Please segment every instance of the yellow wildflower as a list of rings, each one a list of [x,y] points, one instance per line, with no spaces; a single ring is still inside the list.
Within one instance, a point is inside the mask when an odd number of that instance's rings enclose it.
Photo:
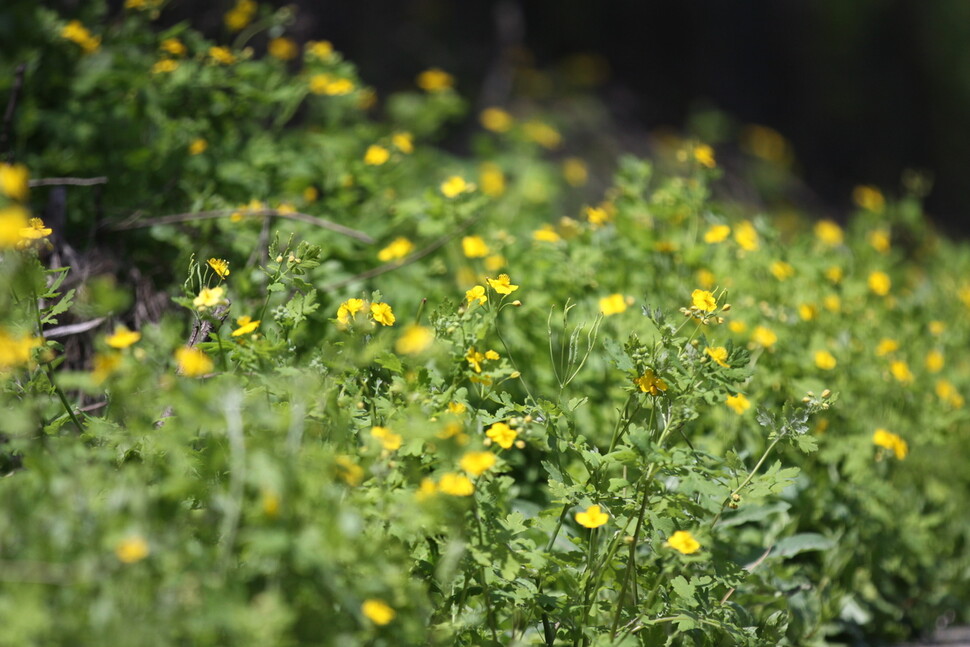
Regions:
[[[899,349],[899,344],[896,340],[888,338],[882,338],[877,345],[875,352],[876,356],[884,356],[893,353]]]
[[[478,351],[477,352],[474,346],[467,351],[465,358],[468,362],[470,366],[476,373],[480,373],[482,369],[481,364],[485,359],[485,355]]]
[[[346,483],[352,487],[356,487],[362,482],[364,475],[364,469],[349,457],[345,456],[337,456],[335,460],[339,477]]]
[[[487,296],[485,288],[479,284],[466,291],[465,295],[467,303],[470,305],[477,300],[480,305],[485,303],[487,300]]]
[[[371,436],[379,440],[383,449],[387,451],[395,451],[401,447],[403,440],[401,436],[395,433],[386,427],[380,426],[373,426],[370,432]]]
[[[454,401],[448,403],[447,408],[449,413],[456,415],[461,415],[466,413],[467,409],[466,405],[461,402]]]
[[[464,192],[471,190],[471,186],[460,176],[455,175],[450,177],[440,185],[440,190],[443,195],[448,198],[453,198]]]
[[[209,49],[209,57],[216,63],[227,65],[234,64],[237,60],[237,58],[228,47],[222,46],[214,46]]]
[[[214,367],[212,360],[202,351],[196,348],[186,346],[178,349],[175,354],[180,372],[188,377],[197,377],[205,375],[211,372]]]
[[[711,226],[705,233],[703,238],[705,243],[711,244],[720,243],[727,239],[731,232],[731,228],[727,225],[723,224],[717,224]]]
[[[262,510],[265,516],[271,518],[275,518],[279,516],[280,504],[280,498],[278,494],[270,490],[264,490],[261,494],[261,504]]]
[[[934,373],[940,372],[944,368],[945,361],[943,353],[935,349],[928,352],[925,358],[924,363],[925,367],[929,372]]]
[[[701,286],[702,289],[708,290],[716,284],[716,278],[713,272],[706,268],[701,268],[696,272],[697,281]]]
[[[110,347],[118,349],[124,349],[138,342],[141,338],[141,333],[129,330],[125,325],[117,325],[112,335],[106,337],[106,342]]]
[[[705,354],[709,356],[716,363],[723,367],[729,367],[726,361],[728,357],[728,353],[726,347],[705,347]]]
[[[122,563],[129,564],[135,563],[142,560],[148,556],[150,552],[150,548],[148,543],[141,535],[133,535],[120,541],[115,547],[115,552],[116,556]]]
[[[854,188],[852,194],[853,202],[859,207],[866,210],[874,212],[881,212],[885,205],[885,199],[883,195],[877,188],[867,185],[861,185]]]
[[[692,305],[695,309],[705,312],[713,312],[717,307],[717,302],[715,296],[709,291],[706,290],[694,289],[691,295]]]
[[[338,322],[343,325],[347,325],[351,319],[355,318],[356,313],[363,309],[364,305],[364,301],[361,299],[351,298],[342,303],[338,308],[337,315]]]
[[[413,137],[411,133],[407,132],[400,132],[392,135],[391,140],[393,145],[401,152],[405,154],[411,154],[414,150]]]
[[[663,392],[667,390],[668,386],[660,377],[655,374],[653,370],[648,369],[639,377],[634,380],[634,384],[638,386],[640,390],[653,396],[658,396]]]
[[[892,451],[897,459],[901,460],[905,459],[908,453],[908,443],[898,435],[883,428],[877,428],[873,434],[872,441],[875,445]]]
[[[361,606],[361,613],[373,623],[381,626],[389,624],[395,618],[396,614],[394,610],[382,600],[378,599],[366,599]]]
[[[425,477],[422,480],[416,493],[416,497],[418,501],[422,501],[426,500],[437,493],[438,487],[436,483],[431,478]]]
[[[489,248],[482,237],[476,235],[472,236],[467,236],[463,237],[461,242],[464,255],[468,258],[481,258],[489,255]]]
[[[413,251],[414,247],[413,243],[408,239],[404,237],[398,237],[379,251],[377,256],[379,261],[386,262],[401,259],[407,256]]]
[[[497,107],[490,107],[483,110],[479,115],[479,119],[483,127],[493,132],[502,133],[509,131],[513,127],[514,120],[511,114],[505,110]]]
[[[574,517],[577,523],[586,528],[593,529],[605,525],[609,519],[609,515],[601,510],[600,505],[591,505],[584,511],[576,513]]]
[[[499,275],[496,279],[486,278],[486,281],[495,292],[501,295],[508,295],[519,289],[519,286],[511,284],[509,275],[504,273]]]
[[[20,202],[26,201],[29,193],[29,172],[26,166],[19,164],[12,164],[0,163],[0,193]]]
[[[564,178],[570,186],[577,187],[585,185],[588,181],[589,174],[587,166],[582,159],[575,157],[570,157],[563,161],[562,170]]]
[[[891,241],[889,231],[884,229],[877,229],[867,233],[867,242],[877,251],[884,254],[890,250],[891,246]]]
[[[364,164],[369,165],[380,166],[387,162],[390,157],[390,152],[384,147],[377,145],[370,145],[366,151],[364,157]]]
[[[884,296],[889,293],[891,286],[891,279],[885,272],[879,271],[873,271],[868,278],[868,287],[873,293],[879,296]]]
[[[556,148],[560,145],[562,138],[561,134],[553,127],[543,122],[533,120],[523,124],[522,131],[526,138],[536,143],[545,148],[550,149]]]
[[[31,359],[33,349],[41,345],[43,339],[39,337],[25,336],[14,337],[0,327],[0,372],[10,368],[28,364]]]
[[[333,44],[329,41],[311,41],[306,43],[305,48],[306,53],[313,58],[322,61],[329,60],[333,54]]]
[[[331,96],[342,96],[352,93],[355,87],[352,80],[345,78],[340,78],[329,81],[324,90],[324,94]]]
[[[226,300],[224,297],[224,288],[219,286],[211,288],[204,287],[200,292],[193,300],[193,304],[199,311],[203,311],[207,308],[225,304]]]
[[[288,61],[294,59],[299,54],[299,49],[295,41],[286,37],[278,37],[270,40],[267,47],[268,54],[273,57],[283,61]]]
[[[173,56],[184,56],[188,52],[186,47],[178,38],[167,38],[162,41],[159,46],[161,50]]]
[[[755,344],[764,348],[770,348],[777,342],[778,338],[776,333],[765,326],[761,325],[755,327],[752,333],[752,339]]]
[[[454,85],[454,77],[450,74],[438,68],[431,68],[420,73],[416,79],[416,82],[419,87],[427,92],[440,92],[448,90]]]
[[[391,326],[395,323],[396,319],[391,307],[389,304],[379,302],[371,304],[371,314],[374,321],[385,326]]]
[[[228,12],[224,15],[224,22],[228,29],[233,32],[239,32],[250,23],[256,12],[258,6],[255,0],[238,0],[235,6]]]
[[[468,477],[462,474],[449,472],[442,475],[438,484],[438,488],[442,493],[454,496],[471,496],[474,492],[474,485]]]
[[[821,220],[814,225],[814,233],[819,240],[826,245],[831,246],[842,245],[844,238],[843,230],[837,223],[831,220]]]
[[[824,274],[827,279],[834,284],[840,283],[843,278],[844,273],[841,267],[835,266],[831,266],[825,270]]]
[[[747,330],[747,324],[742,321],[738,321],[734,320],[736,321],[731,321],[728,326],[732,333],[741,334]]]
[[[737,394],[735,395],[731,395],[727,397],[726,402],[727,406],[733,410],[736,414],[741,415],[750,408],[751,404],[744,394]]]
[[[491,197],[498,197],[505,193],[505,176],[501,168],[497,164],[490,162],[483,162],[479,168],[479,180],[481,184],[481,189],[484,194]]]
[[[741,248],[747,251],[754,251],[758,249],[760,244],[759,240],[759,236],[756,229],[750,221],[745,220],[738,224],[735,229],[734,236],[735,240]]]
[[[189,144],[188,150],[189,154],[193,156],[199,155],[203,153],[207,150],[208,144],[206,140],[202,138],[196,138]]]
[[[586,206],[583,211],[588,222],[595,228],[597,228],[605,224],[611,220],[611,215],[609,210],[603,205],[598,207]]]
[[[52,229],[45,226],[42,219],[34,217],[28,220],[28,226],[20,229],[19,234],[21,239],[27,241],[37,240],[48,237],[52,234]]]
[[[946,327],[943,321],[935,320],[928,323],[928,329],[931,334],[935,336],[939,336],[945,331]]]
[[[964,399],[959,393],[954,385],[946,379],[939,379],[935,385],[935,391],[938,397],[949,404],[952,408],[962,408],[964,404]]]
[[[513,445],[518,433],[507,424],[503,422],[495,422],[486,432],[486,436],[494,442],[504,449],[510,449]]]
[[[474,451],[463,454],[459,462],[460,467],[467,472],[475,476],[479,476],[493,467],[497,460],[496,456],[491,452],[487,451]]]
[[[96,353],[92,360],[92,365],[91,378],[96,385],[100,385],[113,373],[119,368],[122,362],[122,358],[120,353]],[[0,360],[0,369],[2,369],[2,360]]]
[[[706,168],[716,168],[716,162],[713,148],[706,144],[695,145],[693,152],[694,159]]]
[[[229,266],[229,262],[223,259],[211,258],[206,262],[220,278],[223,279],[227,278],[230,273]]]
[[[816,318],[819,309],[813,304],[803,303],[798,306],[799,317],[804,321],[810,321]]]
[[[770,270],[777,280],[784,281],[794,276],[795,270],[793,266],[786,262],[777,260],[770,265]]]
[[[231,333],[231,336],[236,337],[252,333],[257,329],[261,322],[260,320],[253,320],[248,314],[237,318],[236,322],[239,327]]]
[[[486,270],[493,272],[500,270],[507,265],[507,261],[504,256],[496,253],[485,258],[484,265]]]
[[[819,350],[814,352],[814,360],[817,367],[823,370],[831,370],[835,368],[837,364],[836,358],[827,350]]]
[[[413,324],[404,328],[401,336],[395,344],[395,348],[398,353],[409,355],[416,355],[421,353],[428,349],[432,344],[435,336],[433,330],[424,326]]]
[[[163,59],[156,62],[152,67],[150,71],[153,74],[162,74],[174,72],[180,66],[179,62],[173,59]]]
[[[823,304],[826,309],[832,312],[841,312],[841,298],[837,295],[833,294],[831,295],[827,295],[823,300]]]
[[[675,531],[664,544],[684,554],[692,554],[698,551],[701,547],[699,543],[689,531]]]
[[[610,316],[624,312],[627,308],[626,298],[621,294],[615,293],[599,299],[599,306],[600,312],[606,316]]]
[[[907,363],[902,360],[895,360],[890,363],[890,372],[894,379],[904,384],[912,383],[915,378]]]
[[[562,239],[551,224],[546,224],[533,232],[533,240],[540,242],[545,242],[556,243]]]
[[[71,41],[80,46],[85,53],[92,53],[99,48],[101,41],[101,37],[93,37],[84,25],[79,20],[72,20],[61,29],[61,36],[66,39]]]

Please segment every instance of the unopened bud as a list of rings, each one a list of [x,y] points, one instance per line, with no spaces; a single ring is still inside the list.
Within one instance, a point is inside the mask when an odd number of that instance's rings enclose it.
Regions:
[[[725,304],[721,309],[722,312],[727,312],[731,310],[732,306],[731,304]]]
[[[525,441],[521,440],[517,440],[516,442],[515,440],[515,446],[519,449],[524,449],[526,445]]]
[[[524,422],[527,423],[527,424],[532,422],[533,418],[531,415],[531,414],[524,416]]]
[[[364,402],[360,401],[359,400],[356,404],[356,408],[359,410],[363,410],[365,407]]]
[[[278,255],[275,260],[277,263],[281,263],[283,261],[283,257],[282,255]]]
[[[731,500],[735,502],[739,502],[741,499],[741,495],[737,493],[732,493],[731,498]]]
[[[521,307],[522,303],[521,301],[517,299],[512,302],[512,305],[515,307]]]
[[[297,258],[293,261],[297,264],[300,264],[302,261],[302,259],[298,258]]]
[[[821,394],[821,398],[826,399],[830,397],[832,393],[830,389],[825,389]]]
[[[801,401],[804,403],[809,403],[811,400],[812,399],[808,396],[804,396]]]
[[[491,438],[486,437],[483,441],[483,443],[486,447],[491,445],[492,443],[493,442]]]
[[[520,377],[521,375],[520,371],[515,371],[509,376],[511,380],[512,379],[516,379]]]
[[[296,257],[292,254],[289,254],[288,259],[289,262],[294,262]]]

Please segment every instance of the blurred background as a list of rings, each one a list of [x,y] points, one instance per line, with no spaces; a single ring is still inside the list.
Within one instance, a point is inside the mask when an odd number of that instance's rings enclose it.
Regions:
[[[891,196],[918,177],[933,180],[925,205],[933,221],[952,234],[965,235],[970,228],[970,183],[966,179],[970,147],[970,1],[913,2],[909,0],[748,0],[744,2],[697,0],[586,2],[578,0],[369,0],[361,2],[298,0],[286,4],[298,9],[288,34],[298,40],[327,39],[361,68],[361,74],[381,95],[414,86],[414,76],[428,67],[440,67],[457,76],[457,88],[471,103],[471,113],[445,145],[460,149],[481,107],[498,105],[554,115],[567,134],[566,147],[588,158],[602,182],[611,169],[596,166],[597,157],[607,165],[618,149],[646,155],[672,134],[697,136],[716,145],[719,164],[741,181],[725,184],[735,198],[787,203],[839,219],[852,209],[851,194],[855,185],[875,185]],[[750,166],[734,162],[753,155],[791,170],[793,178],[774,196],[748,195]],[[217,32],[232,1],[200,3],[175,0],[164,13],[165,22],[188,18]]]

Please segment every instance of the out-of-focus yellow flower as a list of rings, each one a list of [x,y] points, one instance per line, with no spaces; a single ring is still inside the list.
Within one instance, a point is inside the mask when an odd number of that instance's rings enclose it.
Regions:
[[[189,154],[193,156],[199,155],[205,152],[208,147],[208,143],[205,139],[201,138],[195,138],[190,144],[188,148]]]
[[[260,320],[254,320],[248,315],[237,317],[237,324],[238,328],[231,332],[231,336],[236,337],[252,333],[257,329],[261,322]]]
[[[963,397],[952,383],[945,379],[939,379],[935,385],[935,391],[938,397],[949,404],[954,409],[962,408],[965,402]]]
[[[187,48],[178,38],[167,38],[160,43],[159,48],[164,52],[170,55],[179,57],[187,55]]]
[[[440,186],[441,193],[448,198],[453,198],[467,191],[471,190],[470,186],[463,177],[455,175],[445,180]]]
[[[612,214],[605,204],[597,207],[585,206],[583,212],[588,222],[595,228],[602,226],[612,219]]]
[[[899,435],[882,428],[877,428],[873,434],[872,441],[875,445],[892,451],[897,459],[901,460],[905,459],[908,454],[908,444]]]
[[[842,245],[844,238],[844,234],[842,229],[838,224],[831,220],[821,220],[814,225],[814,233],[819,240],[826,245],[831,246]]]
[[[750,221],[745,220],[741,222],[735,227],[734,238],[738,245],[743,249],[747,251],[756,251],[760,245],[760,240],[756,229]]]
[[[586,510],[575,514],[575,519],[581,526],[592,529],[605,525],[609,519],[609,515],[601,510],[600,505],[591,505]]]
[[[714,224],[705,233],[703,238],[705,243],[714,244],[722,242],[727,239],[731,232],[730,226],[723,224]]]
[[[492,162],[483,162],[479,167],[479,181],[481,185],[481,189],[484,194],[491,197],[498,197],[504,194],[506,187],[505,175],[500,166]]]
[[[479,116],[480,122],[484,128],[493,132],[500,133],[508,132],[512,127],[514,123],[514,119],[511,114],[502,108],[494,107],[490,107],[483,110]]]
[[[750,408],[751,404],[747,397],[743,394],[738,394],[734,395],[727,396],[726,402],[727,406],[733,410],[736,414],[741,415]]]
[[[463,237],[461,242],[464,255],[468,258],[482,258],[488,255],[489,249],[483,238],[476,235]]]
[[[233,53],[230,48],[223,46],[214,46],[209,49],[209,55],[212,61],[219,64],[228,65],[235,63],[238,59]]]
[[[890,372],[894,379],[904,384],[909,384],[914,381],[915,377],[908,365],[908,363],[902,360],[895,360],[890,363]]]
[[[381,626],[389,624],[395,618],[396,614],[394,610],[382,600],[378,599],[366,599],[361,606],[361,613],[373,623]]]
[[[693,152],[694,159],[703,166],[707,168],[716,168],[716,162],[713,148],[706,144],[695,145]]]
[[[72,20],[62,28],[61,33],[62,37],[77,44],[86,53],[92,53],[99,49],[101,41],[101,37],[94,37],[80,21],[76,20]]]
[[[365,474],[364,469],[348,456],[336,456],[335,461],[338,475],[344,482],[353,487],[360,485]]]
[[[753,124],[745,127],[741,134],[741,148],[746,152],[773,163],[785,163],[789,161],[790,155],[789,145],[784,136],[774,129],[763,125]]]
[[[123,325],[118,325],[112,334],[106,338],[106,342],[111,348],[122,349],[127,348],[136,343],[141,339],[141,333],[136,331],[132,331]]]
[[[268,54],[273,57],[283,61],[288,61],[294,59],[299,54],[299,49],[295,41],[286,37],[278,37],[270,40],[267,47]]]
[[[874,271],[869,275],[867,283],[870,290],[875,294],[879,296],[884,296],[889,293],[891,286],[891,279],[885,272],[879,271]]]
[[[434,340],[434,333],[432,329],[421,325],[410,325],[405,327],[400,338],[396,341],[395,348],[398,353],[409,355],[416,355],[421,353],[430,348]]]
[[[152,65],[150,72],[153,74],[161,74],[174,72],[180,65],[179,61],[167,58],[158,61]]]
[[[935,349],[928,352],[924,361],[924,365],[927,370],[932,373],[937,373],[941,371],[945,364],[945,359],[943,353]]]
[[[625,296],[619,293],[615,293],[599,299],[599,311],[605,316],[610,316],[624,312],[627,308],[627,301]]]
[[[770,348],[777,342],[778,338],[775,332],[763,325],[760,325],[755,327],[752,333],[752,340],[755,344],[764,348]]]
[[[860,208],[877,213],[883,211],[885,204],[885,198],[879,189],[869,185],[861,185],[854,188],[852,194],[852,200]]]
[[[42,338],[28,335],[15,336],[0,328],[0,372],[13,368],[26,365],[30,362],[33,350],[43,342]]]
[[[701,548],[700,544],[689,531],[675,531],[664,544],[674,549],[683,554],[692,554],[696,552]]]
[[[824,274],[827,279],[834,284],[837,284],[841,282],[844,276],[844,273],[841,267],[835,266],[831,266],[825,270]]]
[[[236,32],[240,31],[244,28],[251,22],[257,10],[258,6],[255,0],[238,0],[234,7],[224,15],[224,22],[229,31]]]
[[[885,356],[895,352],[899,349],[899,342],[890,338],[882,338],[876,346],[875,353],[878,356]]]
[[[181,373],[188,377],[198,377],[209,373],[214,369],[214,364],[209,356],[197,348],[185,346],[178,349],[175,354],[176,359]]]
[[[410,154],[414,151],[413,136],[410,132],[399,132],[392,135],[391,141],[395,148],[397,148],[401,153]]]
[[[462,474],[449,472],[442,475],[439,480],[438,488],[442,493],[454,496],[471,496],[474,492],[474,485],[468,477]]]
[[[379,251],[377,257],[381,262],[385,262],[402,259],[409,255],[414,249],[414,245],[410,240],[405,237],[398,237],[392,241],[385,247]]]
[[[496,455],[488,451],[475,451],[464,454],[460,459],[459,464],[462,469],[473,476],[479,476],[493,467],[497,461]]]
[[[564,177],[568,184],[574,187],[584,186],[588,182],[589,174],[587,165],[582,159],[575,157],[569,157],[563,161],[562,169]]]
[[[876,229],[871,231],[867,235],[867,242],[877,251],[884,254],[890,250],[891,244],[890,232],[885,229]]]
[[[534,142],[547,149],[555,149],[561,144],[562,138],[561,134],[554,128],[550,125],[540,121],[533,120],[523,124],[522,131],[526,138]]]
[[[225,304],[226,300],[224,296],[224,287],[217,286],[212,288],[204,287],[200,292],[193,300],[193,304],[197,310],[202,311],[206,310],[207,308]]]
[[[11,248],[16,247],[22,240],[20,232],[28,226],[29,222],[29,211],[18,205],[12,206],[0,207],[0,249]]]
[[[451,89],[454,84],[454,77],[450,74],[438,68],[431,68],[420,73],[416,79],[417,85],[422,89],[428,92],[442,92]]]
[[[331,42],[325,40],[323,41],[310,41],[306,43],[305,48],[306,53],[311,57],[320,61],[328,61],[333,55],[334,50]]]
[[[380,441],[382,448],[386,451],[395,451],[400,448],[403,443],[403,439],[399,434],[395,433],[386,427],[380,426],[373,426],[370,432],[371,436]]]
[[[795,268],[790,264],[784,261],[776,260],[771,264],[769,269],[776,279],[780,281],[784,281],[795,275]]]
[[[377,145],[370,145],[366,151],[364,157],[364,163],[367,165],[379,166],[387,162],[390,157],[390,152],[384,147]]]
[[[20,202],[25,202],[29,194],[29,172],[26,166],[21,164],[12,164],[0,163],[0,193]]]
[[[803,303],[798,305],[798,313],[801,320],[808,321],[815,319],[818,313],[818,307],[813,304]]]
[[[124,564],[130,564],[135,563],[144,559],[150,554],[150,548],[148,543],[141,535],[133,535],[122,540],[116,545],[115,550],[116,557]]]
[[[833,354],[827,350],[819,350],[814,353],[815,364],[819,369],[826,370],[831,370],[835,368],[837,364],[837,361]]]
[[[555,243],[560,241],[562,239],[551,224],[546,224],[533,232],[533,237],[534,241]]]

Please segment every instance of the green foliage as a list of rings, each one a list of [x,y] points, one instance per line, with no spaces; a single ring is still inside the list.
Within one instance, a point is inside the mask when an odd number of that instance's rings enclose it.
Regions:
[[[86,3],[79,16],[88,32],[64,31],[70,18],[29,3],[14,3],[0,18],[29,26],[0,75],[28,62],[14,136],[16,155],[35,178],[98,175],[109,179],[97,201],[88,187],[69,186],[67,215],[52,246],[38,221],[28,237],[24,209],[39,213],[50,188],[39,185],[23,200],[15,166],[0,166],[0,472],[0,644],[258,645],[813,645],[857,632],[898,638],[966,600],[965,444],[967,361],[959,352],[968,324],[970,253],[931,233],[912,194],[888,203],[871,192],[845,230],[832,222],[786,225],[711,198],[719,173],[710,148],[686,140],[653,162],[623,157],[601,200],[562,180],[547,150],[558,147],[559,132],[533,115],[476,134],[475,159],[458,159],[432,146],[466,105],[444,76],[422,77],[420,89],[387,97],[378,116],[352,64],[324,44],[308,44],[299,62],[262,54],[263,38],[281,38],[292,14],[238,2],[240,29],[214,40],[183,23],[160,33],[152,27],[160,3],[144,0],[112,16],[101,3]],[[113,274],[51,266],[51,247],[85,239],[92,230],[96,245],[124,251],[116,276],[151,262],[169,307],[157,318],[124,309],[146,297],[119,294]],[[287,42],[270,40],[269,51],[286,55]]]

